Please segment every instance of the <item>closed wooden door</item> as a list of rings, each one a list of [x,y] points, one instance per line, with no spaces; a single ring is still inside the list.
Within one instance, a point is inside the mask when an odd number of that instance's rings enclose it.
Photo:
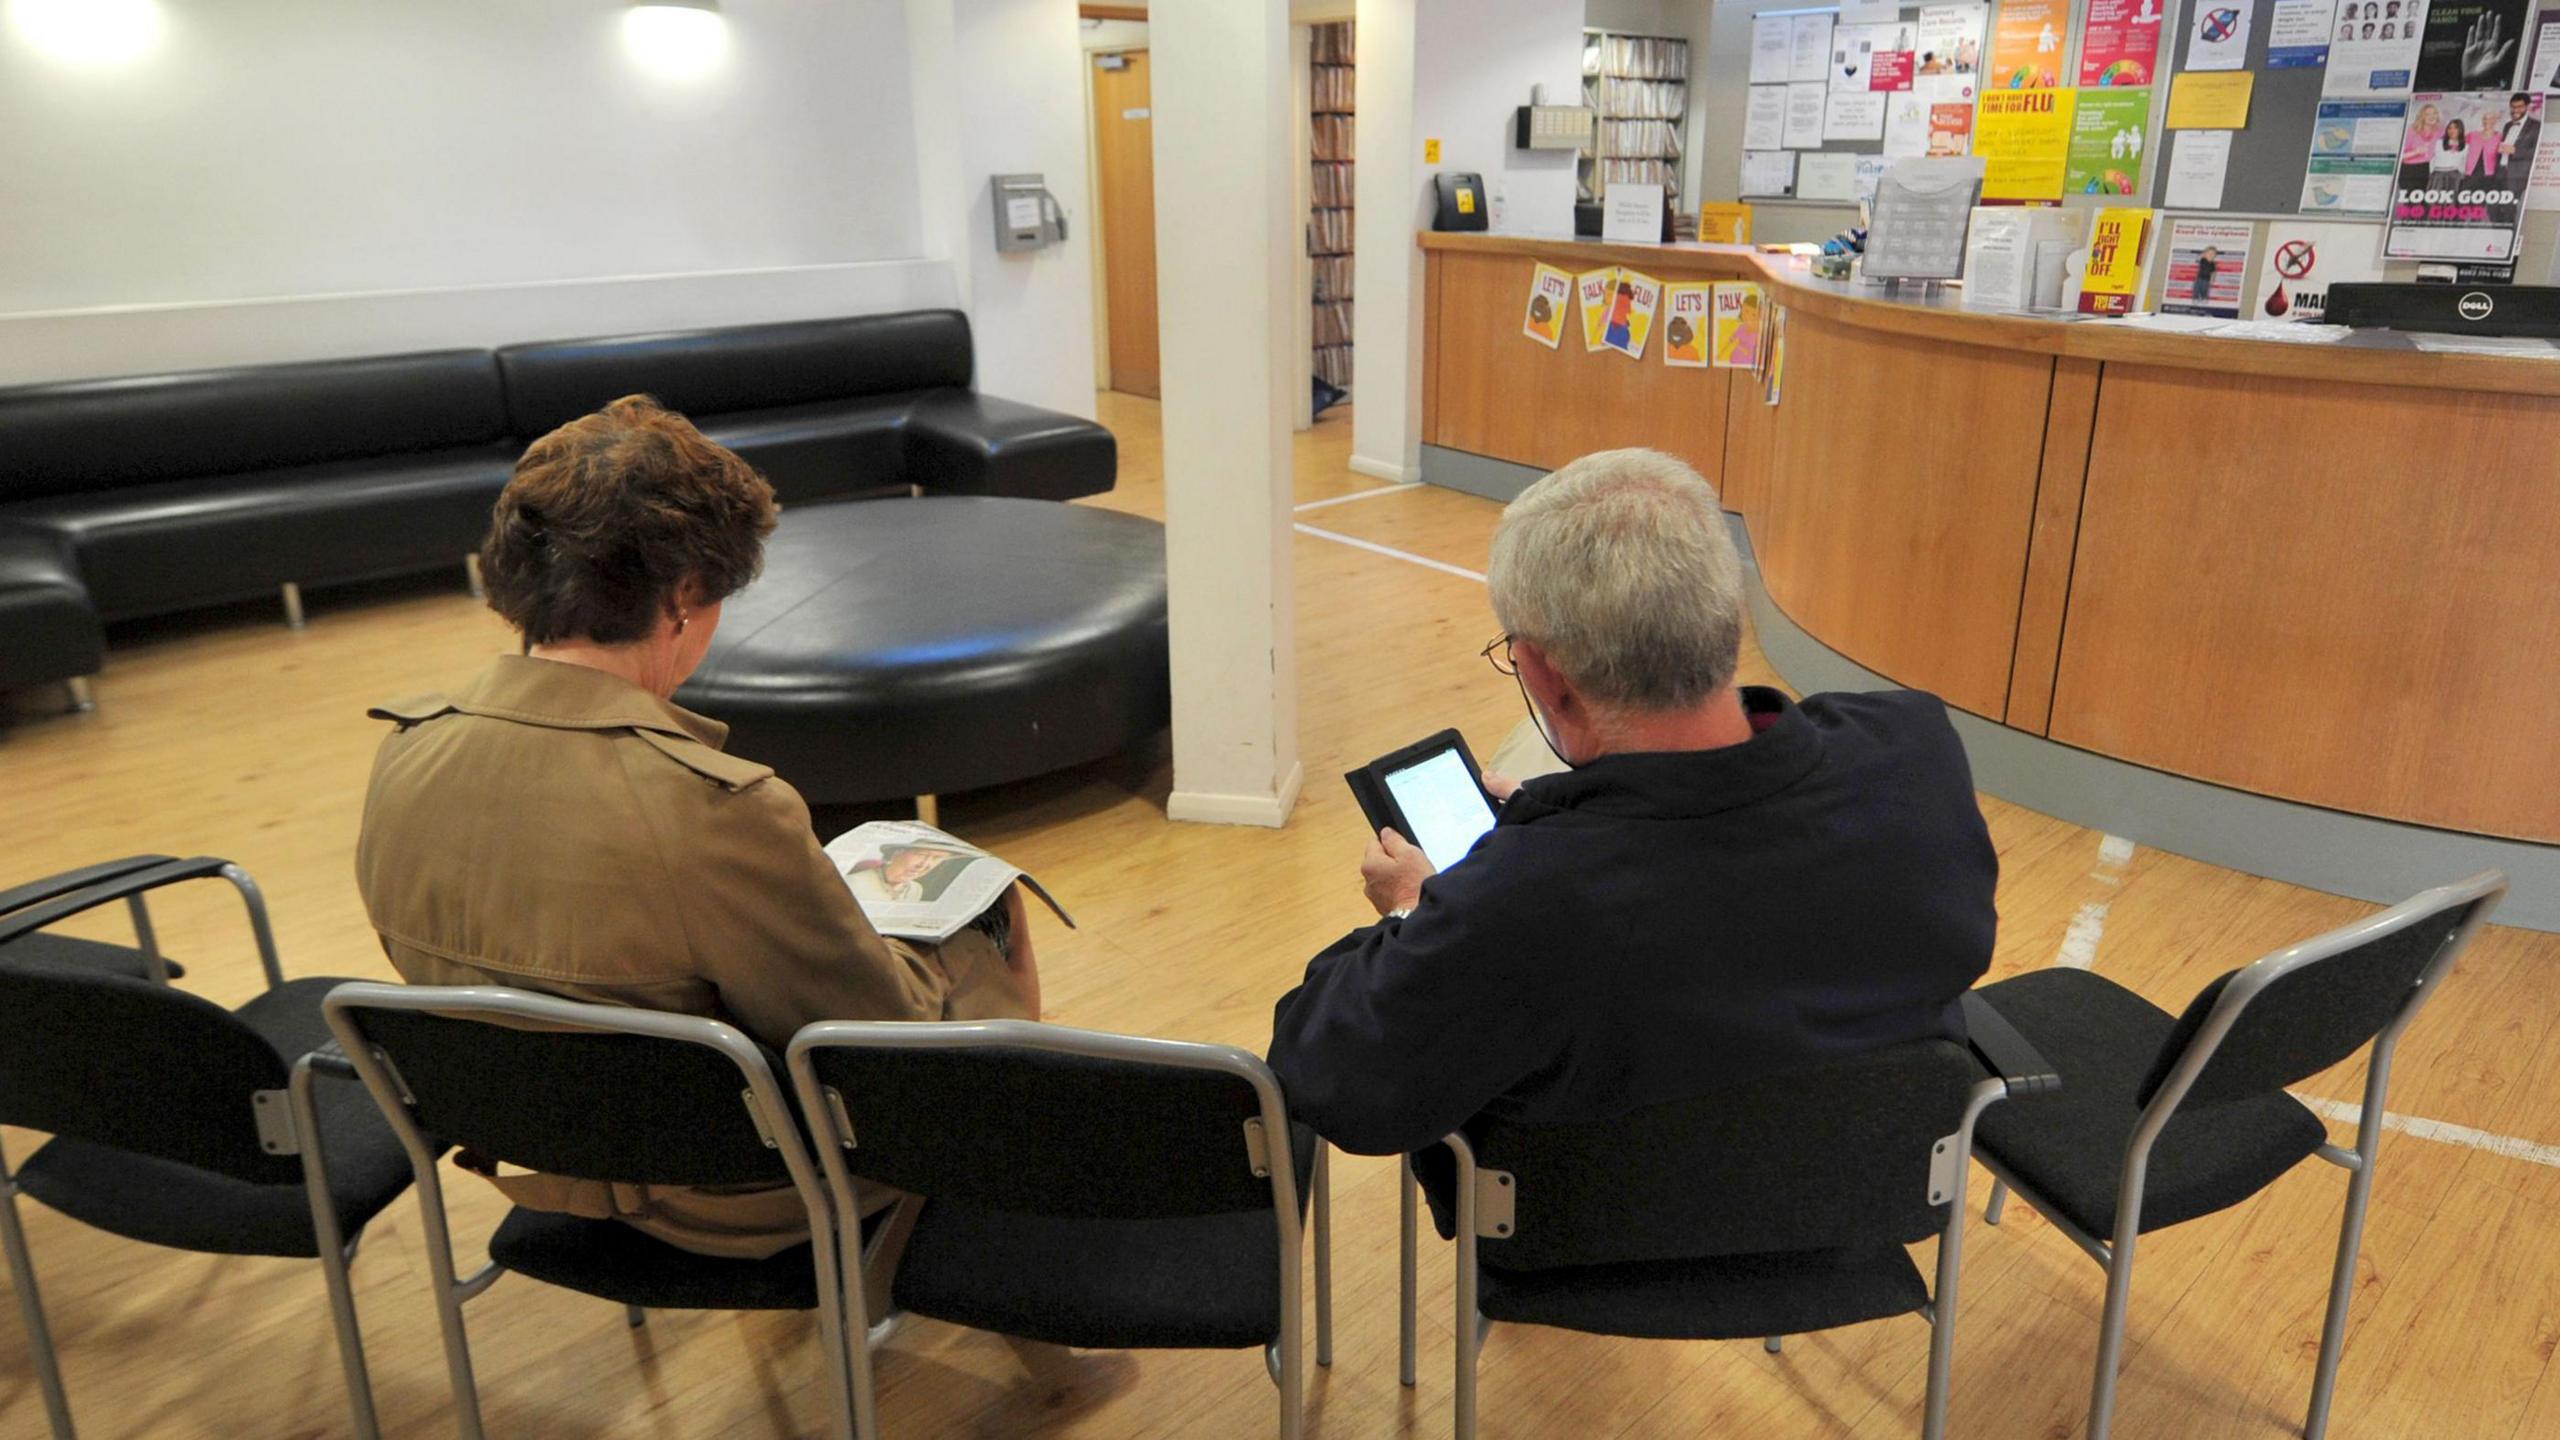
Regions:
[[[1151,95],[1147,52],[1092,56],[1100,220],[1104,253],[1106,318],[1111,389],[1153,398],[1160,394]]]

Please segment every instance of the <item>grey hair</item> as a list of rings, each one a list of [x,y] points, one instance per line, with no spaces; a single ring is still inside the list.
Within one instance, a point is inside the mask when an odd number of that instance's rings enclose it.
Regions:
[[[1563,676],[1602,703],[1651,712],[1694,706],[1730,683],[1737,670],[1745,604],[1741,563],[1713,487],[1686,463],[1655,450],[1622,449],[1586,455],[1538,481],[1508,506],[1494,539],[1488,577],[1493,607],[1505,630],[1540,647]]]

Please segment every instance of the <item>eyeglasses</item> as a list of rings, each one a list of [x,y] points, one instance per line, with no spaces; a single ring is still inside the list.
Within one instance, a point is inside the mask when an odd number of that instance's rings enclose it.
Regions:
[[[1479,653],[1497,672],[1506,676],[1518,676],[1518,667],[1511,650],[1514,637],[1506,632],[1489,642]]]

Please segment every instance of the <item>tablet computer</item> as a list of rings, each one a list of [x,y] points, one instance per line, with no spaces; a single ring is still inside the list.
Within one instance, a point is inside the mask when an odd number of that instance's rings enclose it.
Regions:
[[[1436,870],[1446,871],[1465,857],[1477,840],[1495,824],[1497,804],[1481,784],[1481,771],[1457,730],[1449,728],[1345,774],[1373,830],[1392,828],[1421,848]]]

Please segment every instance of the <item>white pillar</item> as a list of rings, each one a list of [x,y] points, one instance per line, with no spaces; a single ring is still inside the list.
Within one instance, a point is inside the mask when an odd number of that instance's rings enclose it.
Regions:
[[[1414,237],[1426,214],[1420,137],[1415,134],[1416,0],[1358,0],[1355,105],[1358,123],[1355,192],[1353,449],[1351,470],[1393,481],[1418,481],[1422,429],[1423,261]]]
[[[1167,810],[1174,819],[1277,826],[1284,823],[1300,786],[1295,707],[1289,387],[1303,371],[1283,355],[1296,336],[1295,306],[1288,16],[1285,0],[1157,0],[1150,6],[1158,248],[1158,293],[1173,685],[1174,783]]]

